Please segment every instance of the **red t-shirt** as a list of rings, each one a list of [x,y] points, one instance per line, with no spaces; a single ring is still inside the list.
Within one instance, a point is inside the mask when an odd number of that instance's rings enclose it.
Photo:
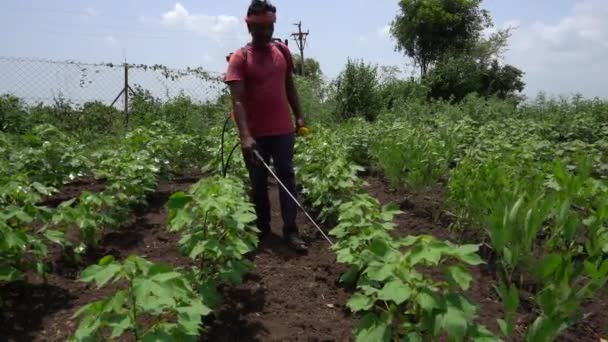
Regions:
[[[266,47],[253,47],[250,43],[247,47],[247,60],[245,65],[242,49],[237,50],[230,59],[227,72],[225,78],[225,82],[240,81],[245,81],[245,93],[244,106],[247,114],[248,124],[253,138],[294,133],[294,127],[290,113],[290,108],[286,88],[286,81],[287,73],[292,71],[293,65],[292,58],[287,46],[283,45],[284,53],[272,43]]]

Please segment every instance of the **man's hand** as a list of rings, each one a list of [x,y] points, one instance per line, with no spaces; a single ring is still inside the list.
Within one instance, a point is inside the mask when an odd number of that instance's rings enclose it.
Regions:
[[[241,146],[245,158],[249,163],[256,164],[258,161],[254,154],[254,151],[256,147],[256,141],[250,136],[246,136],[241,139]]]
[[[306,126],[305,123],[304,119],[302,117],[298,117],[296,120],[296,130],[300,130],[299,129]]]

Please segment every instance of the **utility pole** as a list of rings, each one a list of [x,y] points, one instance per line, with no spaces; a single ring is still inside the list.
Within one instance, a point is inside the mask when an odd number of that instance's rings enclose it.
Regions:
[[[296,24],[293,24],[298,27],[298,32],[294,33],[291,34],[291,35],[295,41],[297,46],[300,51],[300,73],[303,77],[304,73],[304,63],[305,59],[304,54],[304,50],[309,32],[310,31],[302,32],[302,25],[301,21]]]

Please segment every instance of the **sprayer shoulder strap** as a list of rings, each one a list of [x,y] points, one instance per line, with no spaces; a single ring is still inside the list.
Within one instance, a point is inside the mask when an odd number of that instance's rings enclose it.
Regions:
[[[275,42],[270,43],[277,48],[282,54],[286,62],[289,62],[287,51],[285,51],[285,49],[282,45]],[[247,61],[248,51],[249,44],[241,48],[242,50],[243,62],[245,66]]]

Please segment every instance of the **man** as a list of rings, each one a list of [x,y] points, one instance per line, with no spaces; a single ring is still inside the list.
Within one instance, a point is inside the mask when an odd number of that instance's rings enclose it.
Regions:
[[[238,128],[243,155],[248,169],[252,188],[252,198],[257,216],[257,225],[263,240],[270,232],[270,204],[268,196],[268,171],[253,153],[255,149],[268,164],[272,158],[277,175],[291,193],[295,196],[296,188],[293,160],[295,137],[295,131],[290,114],[290,106],[295,116],[296,130],[305,125],[293,78],[293,64],[291,55],[285,45],[273,42],[274,25],[276,21],[276,8],[266,1],[254,0],[249,7],[246,20],[252,39],[251,43],[235,52],[230,58],[225,80],[231,91],[234,113]],[[306,251],[307,246],[300,237],[296,224],[297,206],[281,187],[279,195],[283,224],[283,236],[287,243],[298,251]]]

